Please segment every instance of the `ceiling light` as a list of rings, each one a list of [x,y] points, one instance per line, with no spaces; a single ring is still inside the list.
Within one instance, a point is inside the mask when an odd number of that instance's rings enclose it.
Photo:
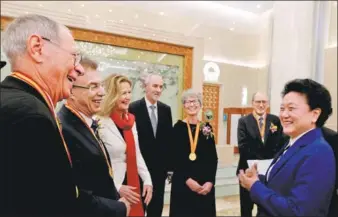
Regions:
[[[82,4],[81,3],[81,7],[84,7],[86,5]]]
[[[213,38],[209,37],[209,41],[210,40]]]
[[[26,14],[30,13],[26,11],[25,14]]]
[[[141,55],[145,54],[143,53],[145,52],[141,52]]]
[[[333,6],[337,6],[337,2],[332,3],[335,5]]]
[[[43,7],[43,5],[41,4],[38,5],[39,7]]]
[[[152,34],[154,36],[157,34]]]
[[[119,62],[116,63],[119,64]]]
[[[144,24],[142,25],[145,27],[148,25]]]
[[[111,13],[112,11],[112,9],[107,10]]]
[[[68,12],[71,12],[71,9],[68,9]]]
[[[159,13],[162,17],[164,14],[164,12],[159,12]]]
[[[139,15],[137,14],[135,14],[134,18],[137,19],[138,19]]]
[[[164,38],[164,42],[165,41],[168,39]]]
[[[121,23],[123,23],[123,20],[120,20]]]
[[[262,7],[258,4],[258,5],[255,6],[258,8]]]
[[[235,25],[235,22],[233,22],[233,25]]]
[[[96,13],[95,17],[99,17],[98,13],[97,15]]]
[[[231,28],[228,30],[233,31],[234,31],[234,28]]]

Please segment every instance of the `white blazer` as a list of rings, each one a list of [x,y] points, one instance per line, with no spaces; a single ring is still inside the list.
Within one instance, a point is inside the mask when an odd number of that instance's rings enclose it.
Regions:
[[[122,184],[125,178],[126,172],[126,145],[125,141],[122,136],[117,127],[110,117],[98,117],[100,120],[99,135],[107,149],[109,154],[112,166],[114,177],[114,182],[117,189],[119,191]],[[135,122],[132,130],[135,142],[136,156],[138,173],[143,181],[144,185],[152,185],[151,177],[142,155],[140,151],[137,131]]]

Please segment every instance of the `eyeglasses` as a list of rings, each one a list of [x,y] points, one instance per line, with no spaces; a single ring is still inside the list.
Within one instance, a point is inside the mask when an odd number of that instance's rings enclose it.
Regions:
[[[75,85],[73,85],[73,88],[78,88],[89,89],[91,91],[95,91],[101,88],[105,89],[104,88],[103,84],[91,84],[87,86]]]
[[[254,101],[255,104],[261,104],[261,103],[265,105],[266,103],[267,105],[267,101],[265,100],[262,100],[258,101]]]
[[[199,102],[196,100],[193,100],[189,101],[185,101],[184,104],[191,105],[189,104],[197,105]]]
[[[78,66],[79,65],[82,58],[81,54],[77,53],[72,53],[67,50],[66,50],[59,45],[58,43],[54,42],[51,40],[47,38],[43,37],[41,37],[42,39],[47,41],[56,46],[60,49],[72,55],[73,57],[74,55],[74,67]]]

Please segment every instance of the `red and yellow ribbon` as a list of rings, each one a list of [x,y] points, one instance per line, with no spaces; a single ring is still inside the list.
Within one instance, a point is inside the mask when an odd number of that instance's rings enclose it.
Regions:
[[[61,127],[54,109],[54,105],[52,100],[51,98],[37,83],[27,76],[17,72],[13,72],[11,75],[11,76],[20,80],[30,85],[31,86],[40,93],[46,102],[50,111],[53,116],[58,128],[60,135],[62,139],[65,150],[69,161],[72,168],[72,161],[71,156],[66,143],[63,136]],[[80,196],[79,195],[78,189],[77,186],[75,186],[76,190],[76,197]]]
[[[70,106],[68,105],[70,104],[65,103],[66,108],[67,108],[75,115],[86,125],[88,129],[92,134],[97,141],[105,157],[106,163],[108,167],[110,176],[113,178],[113,172],[112,168],[109,163],[108,158],[108,156],[103,146],[102,142],[98,139],[93,131],[90,126],[89,127],[85,120],[81,115],[80,113]]]

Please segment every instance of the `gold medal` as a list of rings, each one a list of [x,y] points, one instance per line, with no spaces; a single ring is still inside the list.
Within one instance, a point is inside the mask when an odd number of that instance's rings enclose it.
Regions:
[[[188,120],[186,120],[188,131],[189,138],[190,144],[191,152],[189,156],[189,158],[191,161],[195,161],[197,157],[195,153],[196,150],[197,144],[199,133],[200,124],[198,122],[197,125],[195,133],[194,140],[192,137],[192,133]]]
[[[197,157],[195,153],[190,153],[189,158],[191,161],[195,161]]]

